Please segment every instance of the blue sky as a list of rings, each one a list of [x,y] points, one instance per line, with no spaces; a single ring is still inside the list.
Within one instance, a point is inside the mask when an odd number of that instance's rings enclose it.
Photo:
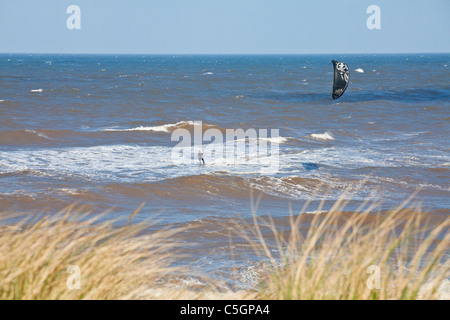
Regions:
[[[345,53],[446,52],[450,52],[450,0],[342,0],[338,1],[324,0],[305,1],[299,0],[72,0],[0,0],[0,52],[43,53],[100,53],[197,54],[272,54]],[[69,30],[65,24],[69,16],[66,12],[67,7],[73,4],[81,8],[81,30]],[[381,10],[381,30],[369,30],[365,24],[370,15],[365,12],[369,5],[378,5]]]

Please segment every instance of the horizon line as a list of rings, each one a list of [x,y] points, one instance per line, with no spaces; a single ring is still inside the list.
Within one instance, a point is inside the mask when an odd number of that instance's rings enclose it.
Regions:
[[[252,56],[271,55],[314,55],[371,55],[408,54],[450,54],[450,52],[441,51],[425,51],[421,52],[375,52],[371,53],[363,52],[358,53],[358,52],[347,53],[343,52],[333,53],[169,53],[116,53],[112,52],[106,53],[78,52],[80,53],[68,52],[0,52],[0,54],[11,54],[48,55],[162,55],[166,56],[171,55],[189,55],[193,56],[198,55],[198,56],[213,55],[221,56],[228,55],[233,56],[244,55]]]

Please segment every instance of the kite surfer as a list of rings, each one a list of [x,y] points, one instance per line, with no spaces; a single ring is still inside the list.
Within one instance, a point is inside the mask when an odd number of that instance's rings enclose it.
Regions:
[[[198,153],[198,157],[200,164],[206,165],[205,164],[205,162],[203,156],[203,154],[199,149]]]

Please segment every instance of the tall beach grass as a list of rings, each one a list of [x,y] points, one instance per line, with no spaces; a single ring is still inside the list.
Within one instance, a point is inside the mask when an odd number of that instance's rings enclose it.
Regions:
[[[63,213],[59,213],[53,216],[44,216],[31,220],[25,220],[17,224],[0,227],[0,299],[131,299],[139,297],[142,292],[154,286],[165,275],[179,271],[171,265],[176,257],[176,244],[172,239],[173,235],[180,230],[160,230],[156,233],[143,233],[148,226],[144,224],[132,225],[124,224],[120,227],[114,227],[115,220],[100,222],[98,217],[89,219],[87,215],[77,213],[71,206]]]
[[[449,256],[450,236],[449,232],[450,220],[447,216],[438,222],[432,220],[421,210],[420,205],[411,205],[407,207],[414,195],[394,210],[387,212],[377,211],[377,203],[366,201],[355,211],[346,213],[345,208],[348,202],[345,198],[348,191],[335,203],[329,211],[322,212],[323,201],[311,214],[306,214],[307,202],[299,214],[295,215],[291,212],[289,219],[290,232],[281,232],[272,218],[261,219],[256,215],[259,199],[253,203],[253,237],[246,236],[256,252],[266,261],[264,275],[258,289],[258,298],[267,299],[338,299],[342,300],[357,299],[392,299],[396,300],[425,299],[450,299],[450,265]],[[275,250],[268,243],[267,236],[263,236],[263,228],[271,230]]]
[[[245,238],[263,262],[259,284],[252,290],[234,292],[204,275],[206,286],[188,287],[182,284],[183,277],[196,273],[201,275],[201,270],[189,270],[182,266],[183,243],[177,235],[183,230],[176,228],[159,229],[148,233],[148,223],[132,224],[126,221],[118,227],[113,226],[116,221],[102,222],[95,218],[75,215],[72,207],[61,214],[46,216],[0,227],[0,299],[295,299],[448,299],[448,280],[450,276],[448,254],[450,239],[448,218],[438,222],[433,221],[418,207],[402,205],[389,212],[378,212],[377,205],[369,200],[354,212],[345,212],[345,195],[329,210],[323,212],[321,203],[314,214],[307,214],[308,202],[298,214],[290,213],[288,231],[281,231],[272,217],[259,217],[257,213],[259,200],[252,201],[253,223],[246,226],[241,223],[235,227],[239,235]],[[72,270],[80,270],[80,288],[72,288]]]

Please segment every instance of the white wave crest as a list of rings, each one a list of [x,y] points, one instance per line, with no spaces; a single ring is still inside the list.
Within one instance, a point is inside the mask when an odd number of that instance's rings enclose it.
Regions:
[[[158,126],[140,126],[135,128],[127,129],[120,129],[110,128],[102,130],[104,131],[112,131],[116,132],[129,131],[149,131],[166,132],[170,132],[170,129],[175,128],[182,125],[194,125],[194,121],[181,121],[174,124],[166,124]]]
[[[319,140],[335,140],[335,139],[331,133],[327,132],[324,133],[312,134],[309,135],[310,139],[311,138]]]
[[[272,143],[277,143],[279,144],[287,142],[287,141],[289,137],[285,137],[277,136],[279,137],[260,138],[256,138],[256,140],[261,141],[266,141]],[[225,141],[228,143],[240,142],[244,141],[248,142],[250,140],[255,140],[255,138],[251,138],[245,137],[247,138]]]
[[[30,133],[40,136],[38,137],[42,137],[42,138],[50,140],[50,138],[46,135],[40,132],[33,130],[26,129],[25,131],[29,133]]]

